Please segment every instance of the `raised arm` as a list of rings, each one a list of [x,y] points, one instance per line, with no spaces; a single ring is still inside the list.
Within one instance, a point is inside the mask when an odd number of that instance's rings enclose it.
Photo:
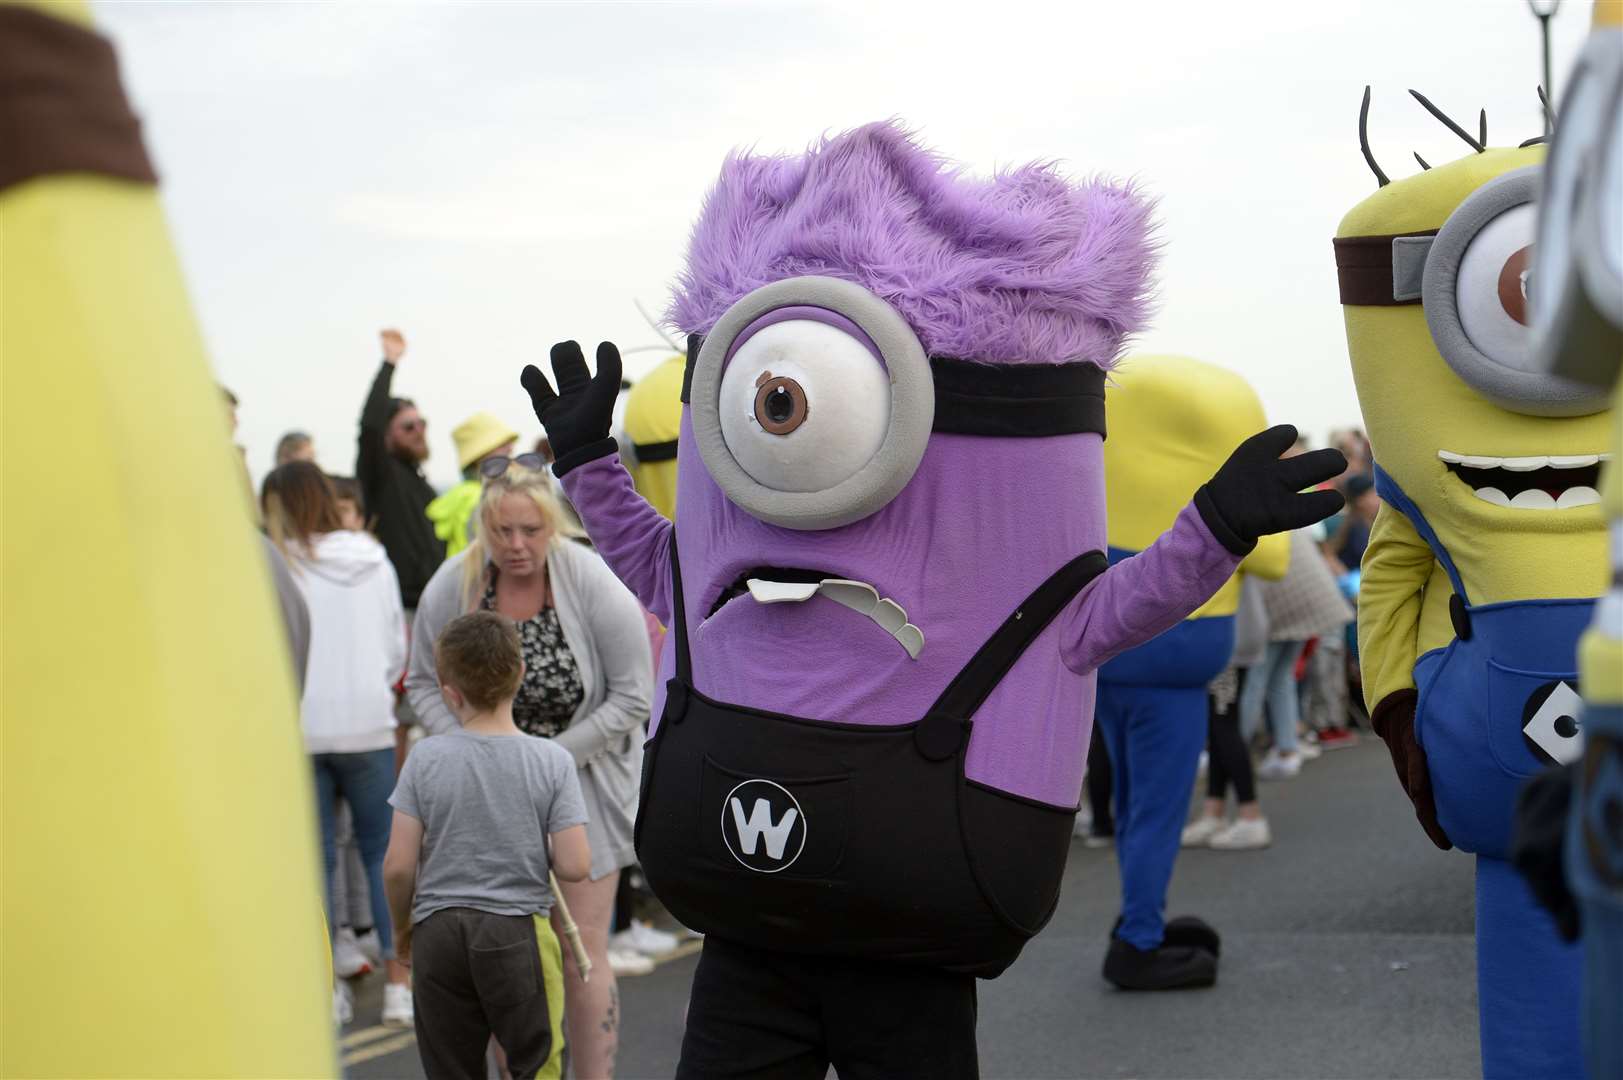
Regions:
[[[1335,450],[1320,450],[1285,459],[1279,456],[1296,441],[1296,428],[1282,424],[1246,439],[1176,519],[1171,529],[1143,551],[1115,565],[1099,577],[1061,614],[1061,650],[1068,667],[1081,674],[1091,671],[1119,653],[1143,643],[1176,625],[1204,604],[1258,546],[1259,538],[1321,521],[1341,507],[1343,499],[1336,491],[1303,491],[1345,470],[1345,458]]]
[[[596,376],[589,374],[579,345],[571,340],[552,347],[551,358],[557,392],[534,365],[525,368],[522,379],[537,417],[546,430],[557,457],[554,469],[604,560],[644,606],[667,626],[671,619],[669,556],[672,525],[637,494],[628,474],[618,460],[618,446],[609,433],[622,367],[616,346],[605,341],[598,346]]]
[[[375,505],[373,495],[383,483],[387,458],[386,435],[389,418],[389,405],[392,395],[392,377],[406,348],[403,336],[396,330],[384,330],[381,335],[384,359],[371,386],[362,411],[356,461],[356,475],[367,505]]]
[[[1200,607],[1226,582],[1240,564],[1241,556],[1222,546],[1192,503],[1181,512],[1171,528],[1145,550],[1117,563],[1098,577],[1061,615],[1062,655],[1068,667],[1079,674],[1094,670],[1119,653],[1146,642],[1178,624]]]

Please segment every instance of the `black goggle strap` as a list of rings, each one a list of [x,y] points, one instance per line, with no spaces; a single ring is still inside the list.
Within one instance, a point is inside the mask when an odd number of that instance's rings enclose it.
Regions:
[[[998,437],[1044,437],[1088,432],[1105,435],[1105,372],[1096,364],[1085,362],[1051,365],[991,365],[941,357],[930,358],[936,396],[933,430],[937,432]],[[703,341],[702,335],[689,334],[681,401],[689,404],[693,372]],[[639,447],[639,460],[659,460],[642,457]]]
[[[1425,263],[1438,229],[1410,233],[1335,238],[1333,242],[1341,304],[1353,306],[1396,306],[1420,303]]]

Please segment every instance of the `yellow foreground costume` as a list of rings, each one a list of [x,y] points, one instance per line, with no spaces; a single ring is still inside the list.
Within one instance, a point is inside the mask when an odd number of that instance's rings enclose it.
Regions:
[[[3,1058],[5,1076],[336,1076],[311,803],[285,641],[242,497],[240,476],[134,119],[123,99],[111,46],[90,30],[84,5],[57,3],[38,9],[0,4],[0,110],[9,139],[0,148],[0,255],[3,259],[4,477],[4,526],[4,795]]]

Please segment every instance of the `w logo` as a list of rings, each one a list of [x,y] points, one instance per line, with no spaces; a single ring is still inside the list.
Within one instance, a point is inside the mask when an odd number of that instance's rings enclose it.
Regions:
[[[724,841],[734,858],[747,868],[762,873],[777,872],[792,864],[804,849],[806,825],[799,803],[790,792],[772,780],[748,780],[736,786],[725,799],[721,822]]]

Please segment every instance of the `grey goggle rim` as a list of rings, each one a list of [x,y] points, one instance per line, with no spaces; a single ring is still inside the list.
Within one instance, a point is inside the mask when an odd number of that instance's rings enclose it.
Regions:
[[[935,408],[935,389],[927,354],[904,318],[882,299],[855,283],[822,276],[806,276],[779,281],[751,292],[736,302],[705,337],[692,377],[690,405],[694,438],[707,471],[730,501],[761,521],[804,532],[836,528],[866,518],[890,502],[911,479],[921,461],[930,436]],[[816,492],[787,492],[765,487],[748,474],[732,455],[723,435],[718,402],[726,358],[734,338],[756,320],[774,309],[800,305],[825,308],[843,315],[866,333],[882,355],[892,387],[889,424],[879,451],[855,473],[832,487]]]
[[[1566,417],[1591,414],[1606,408],[1607,396],[1594,387],[1558,376],[1508,367],[1482,352],[1468,337],[1461,322],[1457,302],[1457,279],[1467,248],[1488,223],[1515,207],[1536,202],[1541,166],[1530,166],[1501,175],[1475,191],[1449,216],[1435,237],[1398,237],[1393,240],[1393,299],[1414,289],[1418,269],[1419,294],[1433,341],[1450,369],[1478,392],[1503,408],[1523,414]]]

